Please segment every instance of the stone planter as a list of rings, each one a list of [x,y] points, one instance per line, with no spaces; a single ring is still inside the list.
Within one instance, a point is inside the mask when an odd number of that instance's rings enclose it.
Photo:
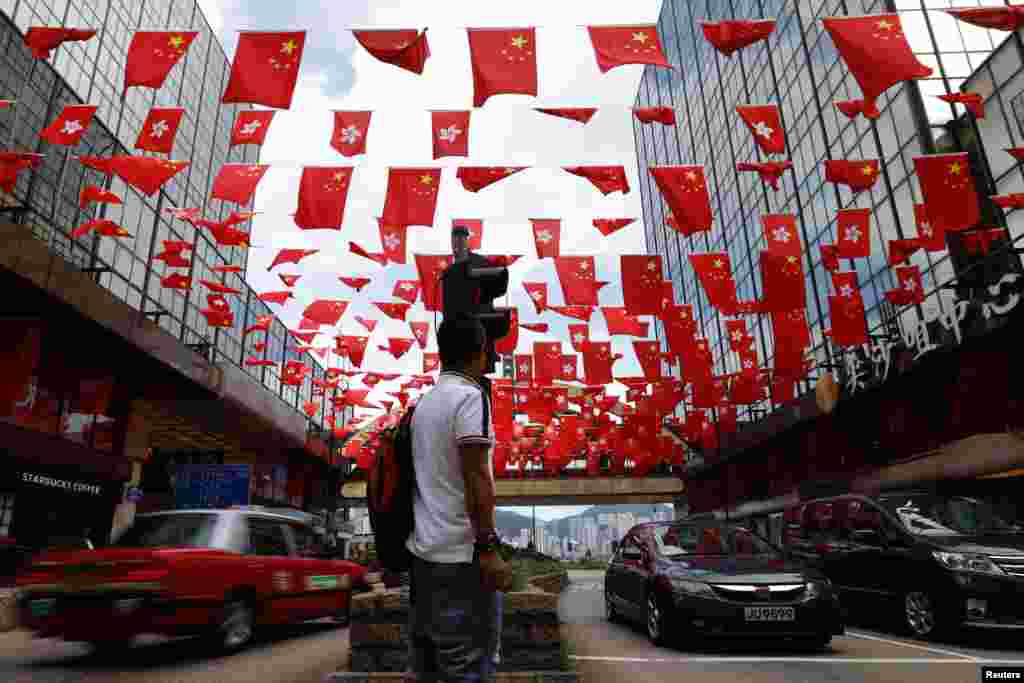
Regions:
[[[12,590],[2,590],[0,593],[0,632],[5,632],[13,630],[18,627],[18,618],[15,595]]]

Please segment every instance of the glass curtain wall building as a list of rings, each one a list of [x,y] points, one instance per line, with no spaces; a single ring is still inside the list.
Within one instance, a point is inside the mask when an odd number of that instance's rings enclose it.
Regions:
[[[913,204],[922,200],[912,158],[927,153],[967,151],[949,124],[968,120],[961,110],[934,97],[957,89],[1008,34],[969,26],[938,10],[943,7],[973,4],[943,0],[696,0],[664,0],[658,28],[674,70],[647,67],[637,92],[636,107],[668,106],[676,110],[677,127],[634,123],[647,249],[662,256],[678,302],[692,304],[703,336],[708,339],[716,358],[715,375],[739,372],[739,358],[729,350],[723,316],[710,306],[686,255],[714,251],[729,252],[740,302],[762,297],[758,253],[766,247],[760,215],[774,213],[794,213],[803,246],[808,321],[812,337],[811,352],[817,365],[836,367],[838,353],[824,333],[830,326],[828,297],[832,292],[830,273],[822,265],[819,246],[836,243],[835,217],[840,208],[871,208],[871,258],[841,261],[840,270],[857,270],[870,333],[904,318],[905,311],[892,308],[883,293],[898,286],[887,260],[888,240],[917,237]],[[861,97],[820,20],[830,16],[874,14],[899,10],[905,33],[919,59],[934,70],[932,78],[893,86],[877,102],[883,116],[872,123],[861,116],[851,122],[832,103]],[[651,165],[704,164],[715,221],[711,232],[685,237],[665,225],[669,211],[647,169]],[[753,174],[736,172],[737,162],[765,160],[734,107],[747,104],[779,104],[793,170],[785,175],[777,192]],[[908,312],[930,321],[949,309],[957,294],[943,286],[957,275],[949,251],[913,254],[911,263],[920,267],[926,296],[924,304]],[[700,21],[773,18],[778,23],[769,39],[723,58],[703,37]],[[824,161],[828,159],[880,159],[881,176],[872,190],[855,195],[824,180]],[[767,316],[745,318],[763,367],[770,367],[773,354],[771,324]],[[992,194],[990,165],[982,150],[980,159],[971,151],[980,194]],[[751,420],[773,406],[762,404],[740,409],[740,419]],[[1011,223],[1011,236],[1017,238],[1024,228]],[[665,334],[658,322],[659,339]]]
[[[227,105],[220,102],[229,74],[229,61],[195,0],[0,0],[0,99],[19,99],[17,113],[0,115],[0,139],[6,148],[45,154],[44,163],[34,171],[21,172],[14,195],[0,198],[4,206],[23,205],[28,210],[12,213],[54,251],[79,267],[109,269],[98,274],[98,282],[131,307],[156,314],[156,323],[186,345],[209,343],[213,361],[235,363],[298,411],[308,399],[321,403],[312,425],[323,429],[327,399],[313,396],[311,378],[324,376],[322,364],[288,351],[296,345],[276,317],[259,354],[251,346],[264,338],[256,333],[244,341],[242,331],[259,316],[273,313],[244,282],[247,249],[221,246],[186,222],[172,219],[164,210],[173,207],[201,207],[204,217],[220,219],[243,207],[208,198],[214,177],[225,162],[258,162],[259,148],[250,144],[229,148],[230,132],[237,111],[249,105]],[[116,178],[109,188],[124,200],[124,206],[102,205],[79,209],[79,191],[86,183],[104,187],[105,177],[72,161],[65,167],[65,150],[41,141],[38,133],[58,115],[66,104],[98,104],[97,115],[74,155],[130,154],[147,113],[153,107],[182,107],[185,111],[170,158],[192,162],[152,197],[145,197]],[[124,60],[135,30],[198,30],[196,40],[159,90],[133,87],[122,100]],[[98,29],[92,40],[63,44],[47,62],[32,59],[22,39],[29,26],[61,26]],[[193,290],[184,292],[161,287],[161,277],[181,269],[169,269],[151,257],[162,249],[161,240],[184,240],[193,244]],[[199,311],[207,306],[203,278],[243,291],[240,296],[227,296],[236,317],[233,328],[211,328]],[[303,358],[314,370],[301,387],[281,385],[275,369],[244,366],[249,356],[280,361]],[[132,234],[134,238],[69,237],[75,227],[96,216],[111,219]],[[218,273],[213,268],[228,265],[242,266],[244,273]]]

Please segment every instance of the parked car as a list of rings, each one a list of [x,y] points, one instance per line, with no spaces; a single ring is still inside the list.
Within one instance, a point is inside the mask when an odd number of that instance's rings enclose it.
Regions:
[[[951,634],[964,627],[1024,629],[1024,526],[1001,517],[989,503],[979,498],[919,490],[886,492],[870,496],[846,495],[810,500],[785,511],[784,543],[791,551],[819,567],[833,583],[846,604],[887,611],[909,633],[922,639]]]
[[[46,551],[17,577],[19,615],[23,624],[41,637],[59,637],[71,641],[87,641],[98,647],[123,645],[142,632],[177,635],[204,634],[225,650],[238,650],[250,641],[255,627],[327,617],[347,624],[353,584],[361,584],[366,569],[349,561],[318,559],[311,528],[293,516],[263,511],[241,510],[186,510],[139,515],[132,526],[108,547],[92,550]]]
[[[684,640],[723,637],[787,639],[819,649],[825,647],[833,636],[845,632],[841,608],[828,580],[820,572],[786,558],[782,551],[743,526],[712,520],[644,524],[634,527],[621,541],[605,575],[606,616],[610,621],[623,617],[646,625],[648,637],[657,645],[679,638]]]

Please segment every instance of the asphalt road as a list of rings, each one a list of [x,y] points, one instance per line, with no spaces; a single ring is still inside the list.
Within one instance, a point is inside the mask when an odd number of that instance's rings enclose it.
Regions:
[[[0,634],[0,681],[7,683],[183,683],[251,683],[323,683],[329,673],[347,667],[349,655],[348,629],[320,621],[273,629],[257,636],[250,648],[230,656],[217,655],[199,639],[141,638],[132,648],[117,655],[93,654],[83,645],[48,639],[33,639],[27,632],[20,630]]]
[[[834,638],[826,651],[814,653],[788,651],[770,643],[709,646],[683,644],[669,649],[652,646],[642,627],[608,623],[604,618],[603,595],[603,572],[570,572],[571,583],[561,601],[560,609],[566,634],[573,643],[575,667],[585,682],[615,682],[643,683],[686,680],[701,683],[833,683],[978,683],[982,664],[1009,663],[1024,667],[1024,633],[992,632],[968,634],[952,642],[933,643],[905,638],[872,624],[849,624],[846,635]]]

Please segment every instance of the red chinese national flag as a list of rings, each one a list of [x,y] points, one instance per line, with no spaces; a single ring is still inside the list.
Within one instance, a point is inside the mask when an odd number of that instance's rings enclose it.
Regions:
[[[436,371],[440,369],[440,359],[438,353],[423,353],[423,373],[428,373]]]
[[[771,313],[773,337],[777,351],[781,349],[796,349],[801,351],[811,343],[811,338],[806,316],[806,310],[802,308],[780,313]]]
[[[855,193],[869,189],[875,184],[879,176],[879,162],[876,158],[869,160],[825,160],[825,178],[827,182],[846,185]]]
[[[393,30],[353,30],[354,37],[372,56],[381,61],[417,74],[422,74],[426,62],[430,54],[425,28],[422,33],[415,29],[397,29]]]
[[[103,189],[93,185],[87,185],[82,190],[80,197],[80,208],[85,208],[92,202],[112,204],[124,204],[120,197],[112,192]]]
[[[174,142],[185,108],[153,108],[149,112],[137,139],[134,148],[140,150],[168,154],[172,152]]]
[[[381,218],[387,225],[419,225],[429,227],[433,225],[441,176],[441,168],[389,168],[386,199]]]
[[[298,264],[302,259],[315,254],[320,250],[290,249],[281,249],[275,257],[268,268],[268,272],[278,265],[286,263]]]
[[[297,274],[287,274],[277,273],[282,282],[285,286],[290,288],[294,286],[301,277],[301,275]]]
[[[636,221],[636,218],[618,218],[614,219],[604,218],[595,218],[592,222],[593,226],[605,237],[609,236]]]
[[[819,245],[819,250],[823,267],[830,272],[836,272],[839,268],[839,260],[838,247],[835,245]]]
[[[664,166],[650,168],[651,173],[657,183],[659,190],[669,207],[677,225],[677,230],[686,234],[711,230],[713,217],[706,185],[703,166]]]
[[[135,31],[127,51],[123,93],[130,87],[137,86],[160,89],[170,71],[188,50],[198,33],[194,31],[175,32],[161,31]]]
[[[356,278],[341,276],[339,276],[339,280],[346,285],[358,292],[370,282],[370,278]]]
[[[560,366],[562,358],[561,342],[534,342],[533,346],[534,370],[534,377],[537,384],[542,385],[550,385],[561,375]]]
[[[355,320],[369,332],[372,333],[374,330],[378,322],[376,319],[368,318],[361,316],[354,316]]]
[[[662,377],[660,346],[659,342],[655,341],[633,341],[633,347],[643,372],[645,379],[649,381],[660,381]]]
[[[856,209],[841,209],[837,215],[837,226],[838,238],[836,246],[841,258],[867,258],[870,254],[870,229],[871,209],[863,208]]]
[[[593,313],[593,307],[587,306],[549,306],[549,309],[560,315],[562,315],[586,322],[588,322]]]
[[[534,305],[537,313],[540,314],[547,308],[547,282],[527,282],[523,281],[523,286]]]
[[[425,311],[440,312],[442,303],[440,275],[452,264],[452,255],[428,255],[416,254],[414,257],[421,286]]]
[[[731,264],[728,253],[723,252],[700,254],[689,254],[689,260],[712,306],[727,310],[734,306],[737,300],[735,284],[731,271]]]
[[[418,280],[398,280],[395,284],[392,294],[395,297],[403,300],[410,304],[414,304],[419,295],[420,285]]]
[[[387,266],[387,258],[385,254],[381,253],[372,253],[368,252],[362,247],[354,242],[349,241],[349,252],[361,257],[375,262],[382,266]]]
[[[961,231],[975,227],[981,220],[978,198],[967,153],[955,153],[951,154],[938,154],[915,157],[914,162],[924,201],[933,229],[943,233]]]
[[[365,154],[369,128],[371,121],[372,111],[334,111],[334,126],[329,145],[343,155],[348,157]]]
[[[665,329],[668,346],[671,352],[676,355],[683,355],[688,347],[692,345],[697,329],[696,321],[693,315],[692,306],[688,305],[671,306],[662,312],[662,319]]]
[[[579,305],[594,306],[598,305],[598,290],[608,283],[595,281],[595,268],[593,256],[574,256],[570,257],[562,256],[554,259],[556,270],[563,292],[565,303],[571,305]]]
[[[584,347],[583,352],[585,381],[589,385],[604,385],[613,382],[612,366],[617,358],[612,354],[610,342],[588,342]]]
[[[388,346],[379,348],[386,351],[392,355],[396,360],[399,359],[408,352],[414,342],[414,339],[404,338],[388,337]]]
[[[586,179],[604,195],[619,191],[625,194],[629,193],[630,189],[624,166],[578,166],[574,167],[563,167],[566,172]]]
[[[320,229],[341,230],[348,192],[353,171],[352,166],[345,167],[304,167],[299,184],[298,205],[294,218],[295,225],[305,230]]]
[[[932,71],[915,57],[903,31],[899,14],[894,13],[851,17],[832,17],[822,19],[823,24],[863,94],[865,116],[871,120],[881,115],[874,102],[883,92],[898,82],[931,76]]]
[[[648,323],[640,320],[635,316],[629,315],[626,308],[622,307],[600,307],[605,318],[608,329],[609,336],[622,335],[644,337],[648,336]]]
[[[306,31],[290,32],[240,32],[229,79],[222,101],[226,103],[243,103],[258,104],[277,109],[289,109],[296,84],[306,36]]]
[[[620,255],[620,266],[624,306],[631,315],[657,315],[662,311],[663,279],[662,258],[658,255]]]
[[[802,261],[799,256],[774,254],[768,251],[761,251],[760,264],[764,294],[763,292],[762,309],[767,312],[781,312],[806,307],[806,296]]]
[[[384,314],[393,319],[404,322],[406,319],[406,315],[411,305],[407,303],[396,303],[374,302],[374,305],[378,307]]]
[[[289,299],[293,298],[293,292],[285,290],[287,291],[266,292],[258,295],[258,299],[266,303],[284,304]]]
[[[94,230],[99,234],[105,236],[127,237],[131,236],[125,229],[108,219],[93,219],[74,229],[71,234],[72,238],[78,238]]]
[[[406,249],[408,226],[399,226],[387,225],[379,217],[377,220],[381,241],[387,260],[394,263],[403,264],[407,263]]]
[[[9,193],[14,193],[17,182],[18,173],[23,170],[40,166],[44,158],[42,154],[19,152],[0,152],[0,188]]]
[[[243,110],[238,112],[233,125],[230,146],[249,144],[262,145],[264,142],[275,113],[275,110]]]
[[[191,289],[191,279],[187,274],[181,273],[172,273],[161,278],[161,287],[170,289],[185,290]]]
[[[851,120],[864,113],[864,100],[856,99],[854,100],[838,101],[834,102],[837,109],[845,116]]]
[[[947,249],[944,230],[936,229],[929,218],[927,210],[924,204],[916,203],[914,205],[915,222],[918,235],[917,239],[924,249],[930,252],[938,252]]]
[[[41,27],[35,26],[29,28],[24,37],[24,41],[35,59],[47,59],[51,56],[51,52],[65,42],[90,40],[98,31],[91,29],[84,29],[53,27]]]
[[[72,147],[77,146],[87,130],[97,109],[96,105],[66,105],[59,116],[47,127],[40,132],[40,138],[51,144],[68,146]]]
[[[167,268],[188,268],[192,262],[181,252],[192,251],[192,245],[184,240],[163,240],[164,250],[153,257],[153,261],[162,261],[167,264]]]
[[[560,250],[561,219],[534,219],[530,218],[538,258],[558,258]]]
[[[473,167],[463,166],[458,168],[456,175],[466,190],[475,193],[528,167]]]
[[[361,367],[363,362],[365,351],[370,337],[352,335],[342,335],[335,338],[337,339],[336,353],[341,356],[346,357],[350,359],[354,367]]]
[[[548,332],[549,328],[548,323],[523,323],[519,326],[524,329],[538,333],[544,334]]]
[[[347,308],[348,302],[340,300],[324,300],[316,300],[303,311],[303,317],[321,325],[325,325],[332,326],[336,325],[343,315]]]
[[[633,112],[636,118],[643,123],[649,123],[658,122],[667,126],[672,126],[676,125],[676,119],[674,110],[670,107],[666,106],[658,106],[660,107],[637,108],[633,108]]]
[[[938,98],[948,103],[959,103],[963,105],[978,119],[985,119],[984,98],[979,93],[955,93],[953,94],[939,95]]]
[[[863,300],[859,297],[828,296],[832,323],[831,332],[832,341],[838,346],[843,347],[858,346],[868,342],[867,328]]]
[[[768,183],[776,192],[779,188],[779,183],[784,173],[792,167],[792,162],[787,161],[749,162],[741,162],[736,164],[736,170],[743,172],[757,172],[763,182]]]
[[[468,34],[474,90],[473,107],[481,107],[492,96],[498,94],[512,94],[537,95],[537,54],[535,28],[467,28]]]
[[[796,225],[796,217],[791,214],[768,214],[761,217],[768,251],[774,254],[801,256],[802,248]]]
[[[253,165],[234,163],[225,163],[221,168],[212,185],[211,198],[219,199],[241,205],[246,205],[251,201],[259,182],[270,167],[266,165]]]
[[[959,9],[949,9],[941,10],[953,16],[959,20],[979,27],[1007,31],[1015,31],[1024,25],[1024,5],[1011,5],[1001,6],[975,7]]]
[[[597,111],[597,108],[537,108],[536,111],[552,116],[567,119],[585,124],[590,120]]]
[[[736,110],[752,134],[756,143],[765,154],[783,154],[786,150],[785,132],[782,127],[781,116],[777,105],[742,105],[736,107]]]
[[[510,312],[510,321],[509,332],[503,337],[497,340],[495,344],[495,349],[498,354],[505,355],[513,355],[518,344],[519,335],[518,316],[518,309],[512,308]]]
[[[655,24],[631,26],[587,26],[599,69],[603,74],[620,65],[641,64],[673,68],[665,55]]]
[[[431,111],[431,120],[433,147],[433,158],[438,159],[444,157],[469,157],[469,136],[471,111],[462,111]]]
[[[78,157],[82,164],[106,174],[114,173],[125,182],[148,196],[152,196],[171,178],[191,163],[187,161],[177,161],[145,156],[118,155],[110,158]]]
[[[716,22],[701,22],[702,30],[705,37],[723,56],[729,56],[734,52],[759,41],[767,39],[775,28],[775,20],[727,20]]]

